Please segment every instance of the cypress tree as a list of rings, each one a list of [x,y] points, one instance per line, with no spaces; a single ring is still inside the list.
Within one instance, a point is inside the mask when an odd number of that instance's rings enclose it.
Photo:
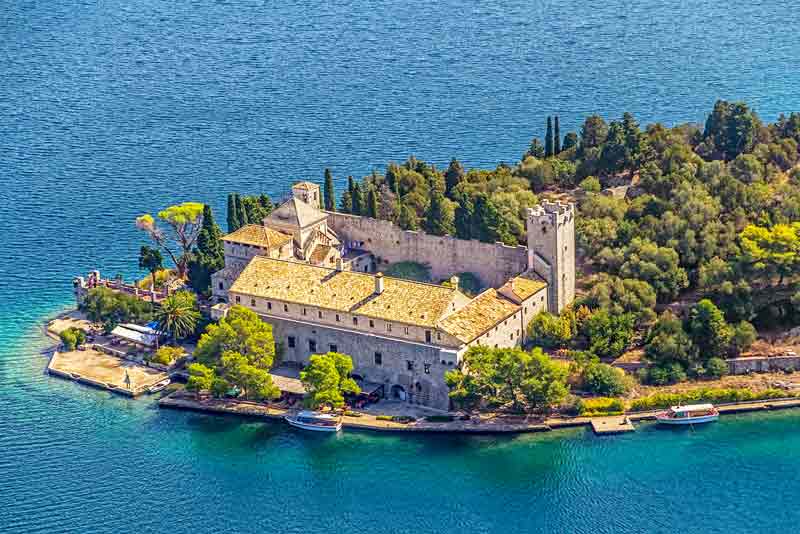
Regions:
[[[203,212],[203,220],[197,240],[197,245],[193,252],[193,256],[188,265],[189,285],[196,291],[202,294],[208,294],[211,288],[211,274],[224,268],[224,250],[221,238],[223,233],[215,222],[210,206],[205,204]]]
[[[560,132],[559,117],[555,115],[554,134],[554,154],[557,155],[561,152],[561,141]]]
[[[351,195],[350,191],[345,191],[342,196],[340,210],[343,213],[353,213],[352,195]]]
[[[229,233],[233,232],[241,226],[238,211],[238,195],[235,193],[228,195],[227,214],[227,225]]]
[[[333,181],[332,174],[329,168],[326,168],[324,172],[324,209],[328,211],[336,211],[335,194]]]
[[[378,219],[378,204],[377,193],[374,187],[370,187],[368,193],[367,198],[366,215],[371,218]]]
[[[456,238],[468,240],[474,237],[472,230],[472,223],[474,207],[470,199],[465,195],[458,200],[458,205],[455,211],[455,226]]]
[[[245,199],[244,197],[237,194],[236,199],[238,219],[239,221],[239,227],[242,227],[250,223],[247,209]]]
[[[553,157],[553,139],[552,120],[549,115],[547,118],[547,124],[545,140],[545,157]]]
[[[352,199],[353,195],[354,197],[355,187],[355,183],[354,179],[352,175],[348,176],[348,190]]]
[[[353,188],[352,199],[352,213],[355,215],[364,215],[366,211],[366,202],[362,191],[359,184],[354,184]]]

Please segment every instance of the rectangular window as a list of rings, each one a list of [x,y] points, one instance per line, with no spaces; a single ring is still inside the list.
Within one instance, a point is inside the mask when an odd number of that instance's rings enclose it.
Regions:
[[[289,305],[284,304],[283,308],[285,313],[289,311],[288,306]]]
[[[358,319],[357,317],[353,317],[352,319],[353,325],[358,325]]]
[[[239,297],[238,294],[235,298],[235,302],[238,303],[242,302],[241,301],[240,295]]]
[[[308,309],[304,308],[302,310],[302,315],[307,315],[307,310]]]
[[[255,299],[251,299],[251,305],[252,307],[256,307],[256,301]]]
[[[329,352],[338,352],[338,348],[336,344],[330,344],[329,347]]]
[[[294,336],[289,336],[287,340],[287,344],[289,348],[295,348],[296,346],[296,340]]]
[[[317,349],[317,344],[315,340],[311,339],[310,339],[308,343],[309,349],[310,352],[315,353],[316,353]]]
[[[425,363],[424,366],[424,373],[426,374],[430,374],[431,363]]]
[[[404,332],[407,336],[409,333],[409,327],[404,327]]]
[[[379,366],[382,365],[382,353],[378,352],[375,352],[374,355],[374,363]]]
[[[437,339],[437,340],[441,340],[441,333],[439,332],[438,331],[436,335]]]
[[[391,332],[392,331],[392,327],[391,323],[387,323],[386,326],[387,331]]]
[[[322,319],[323,318],[323,314],[322,311],[318,311],[318,318]]]
[[[407,360],[407,370],[412,371],[414,370],[414,361],[410,360]]]
[[[370,328],[374,328],[374,321],[370,319],[369,324]]]
[[[335,317],[336,322],[340,322],[340,315],[338,314],[336,314]]]
[[[427,343],[429,343],[433,340],[432,339],[431,331],[427,330],[425,332],[425,339]]]
[[[224,285],[223,282],[219,282],[218,287],[221,291],[222,290],[224,289]]]

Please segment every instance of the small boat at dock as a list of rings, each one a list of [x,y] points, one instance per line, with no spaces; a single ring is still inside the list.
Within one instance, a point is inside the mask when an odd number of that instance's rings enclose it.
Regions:
[[[684,425],[705,423],[718,420],[719,416],[718,410],[711,404],[693,404],[695,405],[675,406],[671,407],[667,410],[657,414],[656,418],[659,424],[672,425]]]
[[[152,394],[159,392],[166,388],[171,382],[170,378],[166,378],[154,384],[148,388],[148,392]]]
[[[326,432],[337,432],[341,430],[342,426],[342,417],[331,414],[308,411],[301,411],[296,414],[285,416],[285,420],[292,426],[306,430]]]

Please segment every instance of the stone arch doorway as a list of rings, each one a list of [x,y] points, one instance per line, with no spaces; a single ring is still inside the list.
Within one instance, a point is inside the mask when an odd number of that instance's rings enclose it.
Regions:
[[[396,384],[391,387],[390,392],[390,399],[400,400],[404,401],[407,400],[407,394],[405,388],[398,384]]]

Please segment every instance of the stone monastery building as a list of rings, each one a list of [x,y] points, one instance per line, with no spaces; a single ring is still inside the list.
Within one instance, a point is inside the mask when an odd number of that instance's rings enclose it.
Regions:
[[[470,346],[512,347],[524,344],[528,322],[542,309],[557,313],[573,300],[575,283],[574,205],[545,202],[527,212],[528,246],[506,246],[405,231],[390,222],[320,210],[320,189],[315,183],[301,182],[292,187],[293,197],[278,207],[259,225],[247,225],[223,237],[226,267],[212,276],[213,295],[220,303],[213,308],[215,317],[223,316],[230,305],[248,306],[273,326],[276,343],[282,345],[284,361],[305,365],[312,354],[334,351],[352,355],[355,375],[366,381],[383,384],[385,396],[442,409],[449,408],[448,390],[442,375],[457,365]],[[386,277],[380,271],[390,263],[411,261],[429,265],[433,280],[450,280],[446,286]],[[472,298],[459,291],[456,273],[473,272],[488,289]]]

